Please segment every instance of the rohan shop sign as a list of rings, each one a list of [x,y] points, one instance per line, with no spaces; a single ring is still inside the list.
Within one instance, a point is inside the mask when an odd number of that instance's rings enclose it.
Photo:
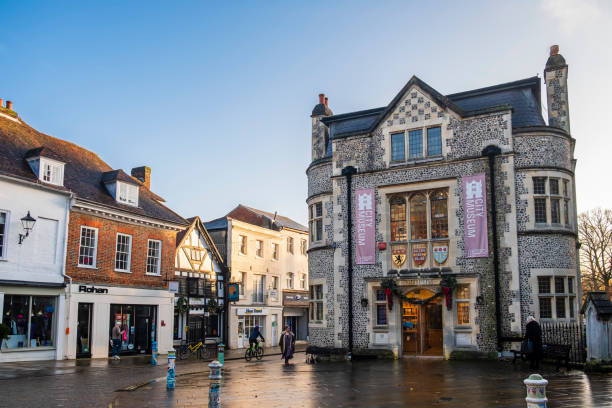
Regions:
[[[107,288],[97,288],[94,286],[79,285],[78,292],[81,293],[89,293],[104,294],[108,294],[109,292]]]

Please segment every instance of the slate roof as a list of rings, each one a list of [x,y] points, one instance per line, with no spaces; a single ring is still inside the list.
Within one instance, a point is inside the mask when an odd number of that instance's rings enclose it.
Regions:
[[[274,221],[275,224],[283,228],[288,228],[308,232],[308,228],[305,226],[287,217],[283,216],[277,214],[276,216],[272,213],[261,210],[256,209],[251,207],[243,206],[249,210],[254,212],[262,216]]]
[[[120,170],[114,170],[94,153],[75,144],[41,133],[22,122],[16,122],[0,116],[0,174],[6,175],[41,184],[60,190],[71,190],[76,198],[138,215],[183,225],[188,224],[182,217],[160,203],[162,199],[151,192],[140,182]],[[40,148],[40,154],[53,153],[55,159],[65,163],[64,176],[64,187],[58,187],[50,184],[42,183],[32,171],[26,160],[26,155],[33,157]],[[128,181],[139,186],[139,206],[135,207],[118,203],[110,194],[103,183],[104,177],[118,177],[123,181]]]
[[[227,219],[232,218],[243,222],[277,231],[283,228],[288,228],[305,232],[309,232],[307,227],[291,219],[277,214],[275,219],[275,214],[240,204],[226,215],[226,216],[203,223],[207,230],[215,230],[227,228]]]
[[[126,174],[122,169],[117,169],[119,170],[114,170],[102,173],[102,183],[106,184],[114,182],[119,181],[139,186],[143,183],[138,181],[134,178]]]
[[[592,302],[596,310],[599,315],[612,315],[612,303],[610,300],[610,296],[605,292],[601,292],[587,292],[586,299],[582,308],[581,313],[584,313],[589,303]]]
[[[417,85],[432,97],[435,102],[456,112],[461,116],[468,116],[488,110],[503,107],[512,108],[512,123],[514,128],[530,126],[542,126],[546,125],[541,113],[540,100],[540,78],[534,77],[484,88],[444,96],[415,76],[410,80],[387,106],[366,110],[324,117],[321,121],[330,127],[330,135],[331,139],[372,132],[376,127],[394,108],[406,91],[413,85]],[[326,156],[331,156],[330,143],[326,152]]]

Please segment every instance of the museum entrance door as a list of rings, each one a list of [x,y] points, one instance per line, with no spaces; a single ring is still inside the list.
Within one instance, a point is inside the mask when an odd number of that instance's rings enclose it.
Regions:
[[[442,300],[440,296],[426,303],[422,304],[416,304],[406,300],[402,300],[402,347],[404,355],[415,355],[438,356],[442,356]],[[431,298],[435,294],[431,291],[426,289],[417,289],[407,293],[405,296],[416,301],[421,301]]]

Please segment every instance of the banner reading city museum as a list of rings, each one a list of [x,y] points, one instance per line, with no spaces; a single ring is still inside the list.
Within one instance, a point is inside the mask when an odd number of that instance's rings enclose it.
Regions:
[[[375,207],[374,203],[375,193],[373,188],[368,189],[355,190],[356,213],[355,218],[356,243],[355,241],[356,251],[355,260],[356,264],[375,264]]]
[[[463,178],[464,227],[465,255],[468,258],[488,257],[488,238],[487,219],[485,173],[481,173]]]

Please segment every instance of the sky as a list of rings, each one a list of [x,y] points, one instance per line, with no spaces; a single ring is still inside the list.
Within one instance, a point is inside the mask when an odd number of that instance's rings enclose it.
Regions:
[[[542,74],[550,46],[557,43],[569,66],[569,95],[571,134],[576,140],[577,205],[580,212],[596,207],[612,207],[612,190],[602,177],[609,173],[612,138],[608,121],[611,90],[612,1],[538,0],[446,2],[400,1],[163,1],[67,1],[37,2],[0,0],[0,98],[9,99],[22,119],[40,131],[78,144],[96,153],[112,167],[126,170],[143,165],[151,166],[151,190],[165,198],[167,205],[186,218],[197,215],[207,221],[224,215],[240,203],[290,217],[305,225],[307,185],[305,171],[311,159],[311,112],[321,91],[327,95],[334,114],[385,106],[414,74],[445,95]]]

